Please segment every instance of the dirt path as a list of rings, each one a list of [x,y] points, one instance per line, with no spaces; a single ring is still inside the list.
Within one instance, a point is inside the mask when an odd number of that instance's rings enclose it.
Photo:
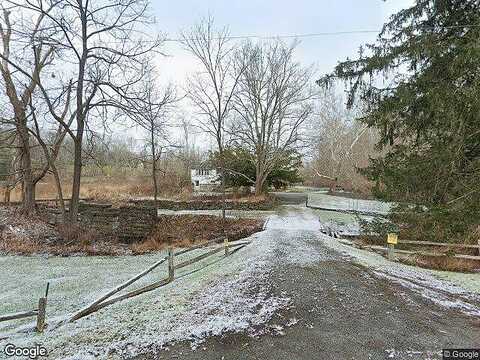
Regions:
[[[264,331],[265,335],[253,338],[244,334],[228,334],[210,338],[194,352],[187,343],[171,346],[168,351],[140,356],[134,359],[333,359],[441,359],[441,349],[451,347],[478,347],[480,343],[480,315],[467,315],[466,307],[474,313],[479,309],[478,298],[473,298],[471,294],[454,294],[419,284],[403,280],[403,284],[382,275],[380,271],[360,265],[328,245],[328,241],[336,241],[318,234],[319,220],[308,209],[293,209],[282,217],[278,215],[270,217],[265,233],[277,239],[279,246],[275,249],[270,277],[272,294],[291,297],[291,306],[275,315]],[[442,306],[440,302],[457,305],[465,311],[461,311],[452,306]]]

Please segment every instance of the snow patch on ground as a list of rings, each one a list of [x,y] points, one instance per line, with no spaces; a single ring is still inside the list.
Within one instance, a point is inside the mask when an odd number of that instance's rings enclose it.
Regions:
[[[433,302],[437,304],[445,307],[457,309],[469,315],[480,317],[480,274],[463,274],[446,272],[420,268],[390,261],[378,254],[343,244],[338,240],[328,236],[324,235],[320,238],[325,245],[333,249],[342,253],[357,262],[374,270],[373,272],[376,276],[384,278],[410,289]],[[464,286],[468,282],[470,286]]]
[[[334,196],[320,193],[308,193],[308,205],[314,208],[327,210],[348,211],[372,214],[377,214],[384,215],[388,214],[393,206],[393,203],[388,203],[379,201],[371,200],[352,199],[338,196]]]
[[[275,296],[270,293],[268,277],[275,255],[277,238],[274,230],[268,230],[251,236],[253,243],[227,258],[220,255],[210,257],[194,266],[177,270],[175,282],[155,291],[115,304],[76,322],[56,329],[49,328],[42,336],[32,332],[33,322],[15,323],[29,330],[25,333],[11,335],[19,328],[12,325],[4,325],[3,331],[10,332],[10,338],[0,343],[0,349],[9,341],[19,346],[41,343],[49,350],[49,358],[56,359],[121,358],[147,352],[156,352],[173,342],[188,341],[195,347],[210,336],[220,335],[226,332],[246,332],[253,336],[262,333],[262,325],[270,320],[273,314],[291,302],[287,296]],[[49,320],[63,318],[150,265],[165,254],[151,254],[137,257],[55,258],[24,257],[16,256],[0,257],[0,261],[10,269],[0,275],[0,282],[5,285],[7,292],[0,307],[0,314],[33,307],[47,279],[52,279],[47,313]],[[153,271],[152,277],[142,280],[137,286],[158,280],[166,275],[166,267]],[[31,289],[35,278],[40,287]],[[22,285],[30,286],[27,292]],[[195,256],[199,253],[192,252],[190,256]]]
[[[226,216],[230,218],[239,218],[260,219],[262,220],[275,213],[275,211],[271,210],[226,210]],[[222,216],[222,210],[179,210],[159,209],[158,212],[159,215],[207,215]]]
[[[321,228],[319,220],[315,215],[309,212],[302,211],[298,213],[299,207],[295,205],[290,206],[285,206],[286,212],[283,214],[277,214],[270,216],[266,225],[266,229],[282,229],[292,231],[302,230],[303,231],[319,231]]]

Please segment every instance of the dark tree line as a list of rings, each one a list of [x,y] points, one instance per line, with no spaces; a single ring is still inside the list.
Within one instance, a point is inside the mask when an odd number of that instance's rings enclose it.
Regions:
[[[473,238],[480,218],[480,2],[476,0],[417,0],[414,6],[396,13],[384,27],[375,44],[370,44],[362,48],[357,59],[342,62],[335,69],[334,73],[319,80],[320,85],[328,85],[337,78],[349,83],[349,106],[360,100],[366,105],[365,114],[359,119],[370,127],[378,129],[381,137],[377,145],[386,155],[371,159],[369,166],[361,171],[376,184],[375,193],[384,199],[424,204],[430,211],[419,211],[413,218],[419,226],[447,240]],[[386,77],[383,83],[375,80],[380,75]]]

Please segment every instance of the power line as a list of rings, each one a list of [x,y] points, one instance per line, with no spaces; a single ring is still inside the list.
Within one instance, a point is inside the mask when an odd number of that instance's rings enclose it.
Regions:
[[[221,37],[221,39],[235,40],[258,39],[263,40],[301,38],[307,38],[327,36],[333,36],[357,34],[380,34],[382,30],[349,30],[345,31],[322,32],[312,33],[289,34],[277,35],[234,35]],[[414,30],[435,30],[444,29],[467,28],[473,28],[480,27],[480,24],[461,24],[463,25],[440,26],[433,27],[431,26],[419,26]],[[180,43],[186,40],[198,40],[195,38],[189,38],[185,39],[181,38],[161,38],[158,40],[142,40],[143,43],[153,43],[158,41],[163,42],[175,42]],[[110,41],[110,43],[123,43],[116,41]],[[219,40],[219,37],[215,37],[211,40]],[[14,33],[19,31],[12,30]]]
[[[350,30],[348,31],[320,32],[316,33],[291,34],[277,35],[251,35],[225,36],[224,39],[238,40],[247,39],[262,39],[266,40],[270,39],[295,38],[307,38],[311,37],[332,36],[342,35],[357,34],[369,34],[373,33],[378,34],[383,30]],[[480,27],[480,25],[476,24],[465,24],[463,25],[439,26],[435,27],[423,26],[425,27],[420,26],[416,29],[430,30],[464,28],[469,28]],[[169,42],[181,42],[185,39],[175,38],[167,38],[162,41]],[[194,38],[187,40],[195,40]],[[215,40],[219,40],[216,37]]]
[[[248,35],[230,36],[226,36],[225,39],[237,40],[248,39],[263,39],[267,40],[267,39],[290,38],[303,38],[325,36],[353,34],[379,33],[379,30],[354,30],[352,31],[348,31],[326,32],[315,33],[297,34],[273,35]],[[181,42],[184,40],[182,39],[168,38],[163,40],[166,42]]]

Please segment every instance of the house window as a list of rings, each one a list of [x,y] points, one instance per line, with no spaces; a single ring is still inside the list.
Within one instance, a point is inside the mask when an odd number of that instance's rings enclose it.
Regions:
[[[211,174],[211,170],[207,169],[196,169],[195,171],[195,175],[200,176],[209,176]]]

